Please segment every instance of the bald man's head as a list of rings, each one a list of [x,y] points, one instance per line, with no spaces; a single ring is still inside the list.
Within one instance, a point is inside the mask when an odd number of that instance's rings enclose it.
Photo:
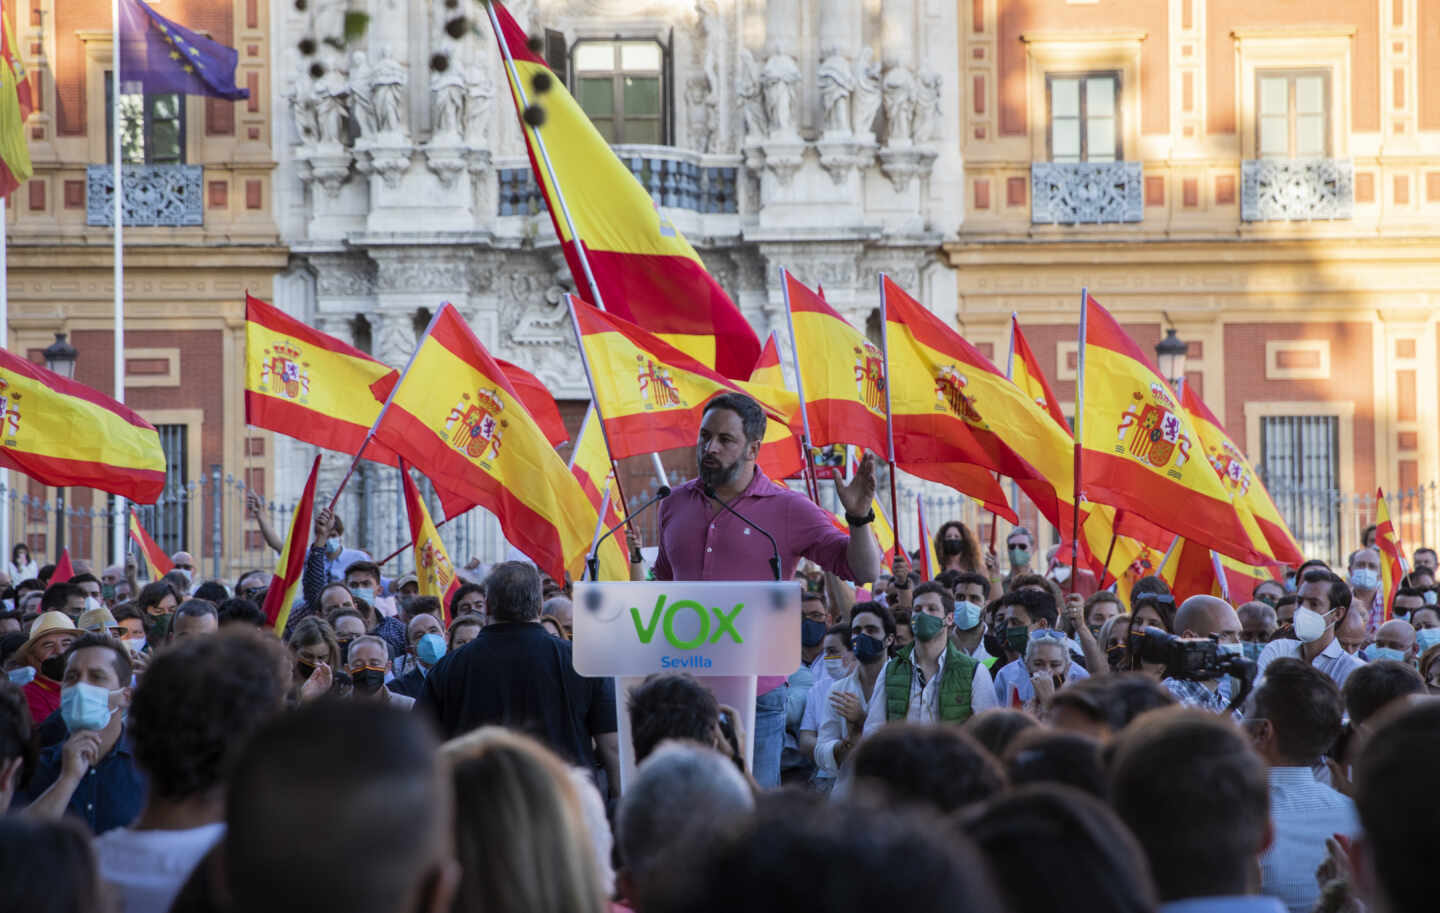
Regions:
[[[1405,655],[1401,661],[1408,662],[1414,659],[1416,652],[1416,631],[1410,623],[1401,619],[1393,619],[1379,626],[1376,633],[1374,646],[1398,651]]]
[[[1206,595],[1196,595],[1185,600],[1177,612],[1173,628],[1184,637],[1208,638],[1215,636],[1221,643],[1238,643],[1241,627],[1238,615],[1228,602],[1217,597]]]
[[[1336,627],[1335,632],[1336,639],[1347,653],[1354,655],[1364,646],[1366,638],[1366,614],[1357,607],[1352,606],[1343,619]]]

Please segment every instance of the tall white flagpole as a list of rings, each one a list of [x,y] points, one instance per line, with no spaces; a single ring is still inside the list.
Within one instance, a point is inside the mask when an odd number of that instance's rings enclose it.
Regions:
[[[120,404],[125,402],[124,317],[123,299],[124,294],[123,245],[122,125],[120,99],[123,88],[121,66],[120,0],[112,0],[112,118],[113,252],[114,318],[114,397]],[[117,496],[113,515],[112,544],[114,563],[123,564],[127,527],[123,519],[126,513],[125,499]]]

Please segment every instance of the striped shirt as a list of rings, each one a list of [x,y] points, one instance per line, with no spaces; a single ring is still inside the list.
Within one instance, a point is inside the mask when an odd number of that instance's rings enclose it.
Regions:
[[[1355,836],[1360,829],[1353,800],[1316,781],[1310,767],[1273,767],[1269,772],[1271,816],[1275,829],[1275,842],[1261,859],[1262,873],[1261,890],[1263,894],[1277,898],[1293,913],[1310,913],[1319,895],[1319,886],[1314,872],[1327,856],[1326,839],[1336,834]]]

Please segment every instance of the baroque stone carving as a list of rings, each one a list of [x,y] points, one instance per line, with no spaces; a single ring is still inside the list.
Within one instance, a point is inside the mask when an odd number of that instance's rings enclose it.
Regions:
[[[302,60],[298,65],[294,76],[282,95],[288,102],[300,144],[307,147],[318,143],[320,134],[316,111],[316,99],[313,81],[309,78]]]
[[[915,109],[912,131],[913,140],[917,143],[931,143],[938,139],[942,115],[941,100],[942,76],[937,72],[927,71],[921,73],[918,80]]]
[[[1036,162],[1031,165],[1032,223],[1084,224],[1138,222],[1143,216],[1142,169],[1139,161],[1108,163],[1066,163]]]
[[[430,89],[432,96],[433,134],[434,138],[453,138],[457,143],[461,138],[467,94],[467,88],[462,75],[457,68],[448,68],[444,71],[432,73],[430,81]]]
[[[373,139],[378,132],[378,119],[369,90],[371,73],[366,54],[362,51],[356,50],[352,56],[347,84],[350,96],[350,111],[353,124],[361,138]]]
[[[887,124],[886,146],[898,146],[905,145],[911,142],[916,103],[916,88],[914,75],[907,67],[896,65],[885,71],[883,85],[883,101]]]
[[[327,69],[325,73],[315,84],[316,100],[316,117],[320,144],[343,145],[345,138],[345,127],[348,115],[347,102],[349,91],[344,75],[335,69]]]
[[[857,78],[852,62],[840,54],[834,54],[827,57],[821,62],[817,71],[817,80],[823,113],[824,131],[829,134],[847,134],[851,132],[851,97],[855,90]]]
[[[752,141],[763,139],[768,134],[768,124],[764,99],[760,67],[753,53],[747,48],[742,50],[736,90],[741,106],[745,138]]]
[[[762,75],[764,107],[770,136],[789,137],[797,134],[794,110],[798,85],[801,80],[801,74],[794,58],[784,53],[775,53],[767,60]]]
[[[395,59],[387,47],[372,69],[370,79],[372,103],[376,113],[378,132],[382,134],[391,133],[402,135],[408,133],[405,115],[404,96],[408,78],[405,65]]]
[[[404,365],[415,348],[416,340],[413,316],[407,313],[381,312],[375,336],[375,355],[381,361],[391,365]]]
[[[869,46],[862,48],[859,58],[855,61],[855,85],[852,103],[853,131],[857,136],[874,139],[874,125],[882,100],[881,66],[875,59],[873,50]]]
[[[125,226],[203,226],[202,166],[169,164],[151,165],[127,165],[122,170],[122,216]],[[109,165],[87,166],[87,224],[93,226],[110,226],[113,222],[113,170]]]
[[[381,259],[378,277],[378,289],[381,293],[390,292],[454,292],[468,290],[467,266],[464,262],[453,260],[415,259],[392,259],[386,257]]]
[[[485,66],[478,64],[468,71],[465,85],[466,99],[464,119],[466,144],[473,147],[488,145],[488,139],[495,88]]]
[[[689,78],[685,95],[688,115],[687,120],[690,147],[699,153],[709,153],[712,149],[717,123],[716,105],[708,78],[702,74]]]
[[[1348,159],[1308,158],[1304,159],[1259,159],[1242,161],[1242,219],[1246,221],[1348,219],[1353,217],[1353,161]]]

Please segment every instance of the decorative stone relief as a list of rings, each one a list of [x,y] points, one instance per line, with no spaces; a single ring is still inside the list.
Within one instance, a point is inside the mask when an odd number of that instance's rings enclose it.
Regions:
[[[377,115],[370,92],[370,83],[371,73],[365,52],[357,50],[353,53],[347,82],[350,96],[350,111],[353,123],[359,137],[369,139],[375,138],[379,131]]]
[[[817,71],[817,82],[819,89],[825,134],[847,135],[851,133],[851,98],[856,86],[856,73],[851,61],[842,55],[834,54],[822,60]]]
[[[887,124],[886,147],[908,146],[912,141],[912,127],[916,105],[916,87],[914,75],[908,67],[894,66],[885,72],[883,84],[883,101]]]
[[[767,60],[762,74],[763,94],[766,118],[769,126],[769,137],[783,139],[798,135],[794,111],[801,74],[795,59],[786,53],[775,53]]]
[[[687,129],[690,148],[701,153],[709,153],[712,148],[717,126],[717,119],[716,105],[708,78],[702,75],[695,75],[688,80],[685,96],[687,108]]]
[[[873,50],[869,46],[862,48],[859,58],[855,61],[855,87],[852,107],[853,119],[853,132],[860,137],[874,138],[874,124],[882,103],[881,65],[875,58]]]
[[[375,331],[375,357],[385,363],[393,366],[405,364],[413,353],[417,342],[412,313],[381,312]]]
[[[1032,223],[1092,224],[1103,223],[1138,222],[1143,218],[1142,166],[1139,161],[1125,162],[1108,163],[1068,163],[1034,162],[1031,167]]]
[[[1306,159],[1269,159],[1247,160],[1242,163],[1242,219],[1246,221],[1348,219],[1353,217],[1353,162],[1349,159],[1310,158]]]
[[[747,142],[761,141],[769,132],[769,125],[764,97],[764,88],[760,67],[754,55],[749,49],[745,48],[740,51],[740,64],[737,82],[737,94],[742,111],[744,132]]]
[[[380,60],[376,62],[370,73],[370,87],[372,103],[376,114],[378,134],[393,134],[403,139],[408,133],[404,99],[408,77],[406,64],[394,59],[388,47],[382,50]]]

